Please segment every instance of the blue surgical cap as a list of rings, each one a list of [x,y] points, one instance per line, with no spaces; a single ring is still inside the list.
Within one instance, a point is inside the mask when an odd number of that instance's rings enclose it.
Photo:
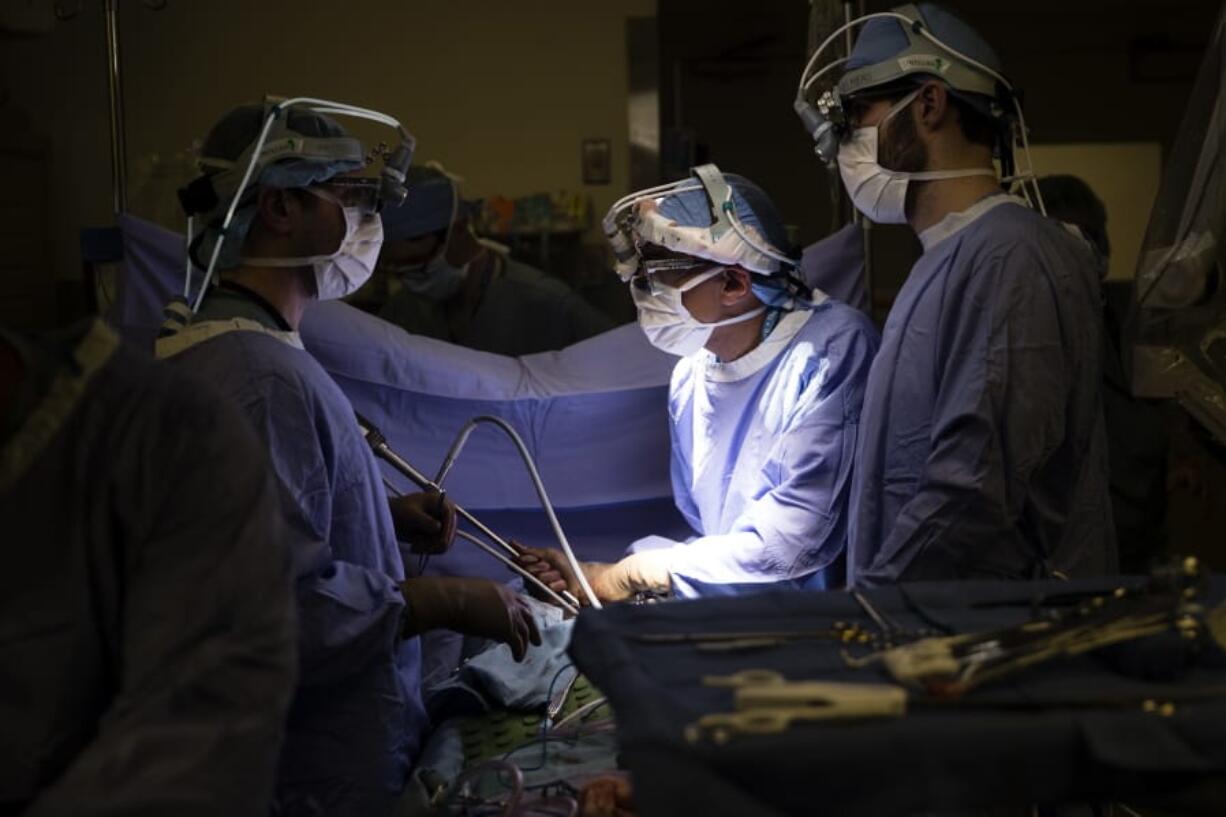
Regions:
[[[1003,63],[985,39],[967,24],[944,8],[934,3],[922,2],[916,5],[923,22],[934,36],[952,48],[999,73],[1004,73]],[[895,18],[873,18],[863,25],[844,68],[846,72],[887,62],[908,48],[909,41],[901,21]],[[908,14],[908,7],[896,7],[893,11]]]
[[[406,175],[407,198],[399,207],[385,209],[382,215],[385,241],[408,240],[439,232],[447,229],[456,213],[455,197],[456,187],[453,181],[447,174],[435,167],[427,166],[413,166]]]
[[[322,182],[339,174],[360,168],[364,163],[344,160],[325,161],[297,158],[291,158],[268,165],[249,184],[243,194],[244,202],[235,212],[215,268],[221,271],[239,266],[242,246],[255,215],[253,192],[259,187],[288,188],[304,187]],[[214,126],[205,139],[201,149],[202,164],[207,165],[209,159],[236,162],[258,138],[267,116],[266,107],[256,104],[239,106],[231,111]],[[346,136],[344,128],[328,116],[299,108],[290,108],[285,112],[287,129],[301,136],[316,138],[342,138]],[[215,222],[204,230],[196,257],[200,263],[206,264],[218,235],[217,229],[229,203],[228,199],[216,210]]]
[[[746,227],[751,227],[770,244],[769,248],[788,255],[790,244],[785,225],[776,207],[764,190],[744,177],[734,174],[724,174],[724,179],[732,190],[732,200],[736,217]],[[681,226],[692,227],[709,227],[714,220],[709,199],[704,189],[684,191],[666,196],[659,206],[660,214]],[[786,266],[772,276],[754,273],[752,286],[755,295],[767,305],[782,306],[792,297],[785,284],[786,274],[791,268]]]

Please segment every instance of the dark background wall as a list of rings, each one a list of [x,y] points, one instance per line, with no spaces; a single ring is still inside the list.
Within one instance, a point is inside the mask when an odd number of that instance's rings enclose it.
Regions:
[[[1090,142],[1158,142],[1169,148],[1177,127],[1220,3],[1209,0],[1034,0],[1006,4],[955,0],[944,4],[969,22],[995,47],[1014,83],[1022,89],[1032,140],[1043,143]],[[693,157],[752,178],[767,190],[797,230],[797,239],[806,244],[827,233],[836,215],[827,177],[790,107],[808,49],[809,3],[798,0],[711,3],[694,0],[659,0],[661,119],[666,160],[670,143],[694,144]],[[878,310],[883,313],[915,256],[917,245],[907,228],[887,228],[876,231]],[[867,11],[889,10],[894,2],[868,2]],[[676,174],[684,161],[674,161],[663,174]]]

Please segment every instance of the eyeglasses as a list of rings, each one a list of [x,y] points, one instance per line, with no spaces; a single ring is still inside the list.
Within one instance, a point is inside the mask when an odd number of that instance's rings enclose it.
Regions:
[[[643,260],[639,272],[630,279],[631,286],[639,291],[655,295],[660,293],[660,286],[676,288],[692,277],[722,266],[696,259],[684,258],[668,258],[670,259]]]
[[[372,214],[378,211],[380,203],[380,180],[372,178],[339,176],[318,184],[316,188],[321,188],[331,194],[340,206],[356,208],[365,214]]]

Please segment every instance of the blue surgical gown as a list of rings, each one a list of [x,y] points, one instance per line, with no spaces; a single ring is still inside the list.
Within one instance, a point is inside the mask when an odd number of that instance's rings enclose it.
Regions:
[[[682,596],[726,594],[775,585],[825,587],[827,569],[845,552],[846,507],[858,422],[867,374],[879,339],[867,317],[841,303],[826,301],[820,305],[786,314],[762,344],[740,359],[722,365],[705,349],[678,362],[672,377],[669,404],[672,440],[671,476],[676,505],[698,536],[687,543],[652,543],[670,547],[669,564],[674,592]]]
[[[54,340],[21,343],[26,396],[12,426],[0,409],[0,547],[5,557],[0,582],[0,814],[33,817],[148,815],[262,817],[268,814],[284,720],[295,680],[292,586],[273,477],[256,439],[233,407],[205,383],[122,346],[98,320]]]
[[[1115,564],[1101,395],[1101,314],[1097,275],[1088,247],[1061,227],[1010,197],[994,195],[920,235],[927,248],[902,287],[886,322],[881,349],[870,374],[862,418],[859,460],[854,480],[849,580],[855,586],[930,579],[1027,578],[1052,573],[1085,576],[1111,571]]]
[[[289,717],[278,785],[278,804],[289,814],[366,815],[387,815],[400,794],[427,722],[420,696],[420,642],[399,639],[404,603],[399,584],[404,577],[403,563],[378,467],[356,424],[352,406],[321,366],[301,347],[297,335],[260,324],[259,310],[224,290],[210,297],[195,324],[158,344],[159,354],[206,378],[237,404],[268,448],[282,494],[282,509],[291,532],[290,544],[298,567],[298,604],[301,676]],[[192,334],[211,327],[228,330],[207,338]],[[225,323],[235,317],[247,323]],[[180,350],[174,342],[192,344]]]
[[[841,229],[811,245],[804,248],[799,269],[800,276],[807,286],[820,290],[830,297],[858,309],[871,317],[870,295],[867,291],[864,270],[865,261],[864,246],[865,237],[861,226],[855,223],[849,223]]]

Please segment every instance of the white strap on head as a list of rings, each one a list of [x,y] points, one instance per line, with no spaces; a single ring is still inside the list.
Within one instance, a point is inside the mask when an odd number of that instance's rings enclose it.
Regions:
[[[691,177],[631,194],[614,203],[601,224],[615,252],[617,273],[626,282],[640,269],[640,259],[637,246],[645,242],[726,265],[739,265],[750,271],[767,275],[795,266],[795,260],[779,251],[759,230],[740,223],[735,214],[732,188],[715,164],[693,167]],[[659,204],[670,196],[699,190],[706,194],[711,214],[711,225],[702,227],[686,227],[659,215]],[[619,223],[620,215],[634,207],[636,219],[632,223],[633,239]]]
[[[661,214],[656,202],[644,202],[639,205],[639,213],[635,231],[640,241],[662,247],[673,252],[705,259],[722,265],[742,267],[753,272],[770,274],[779,270],[781,262],[758,251],[741,239],[736,231],[729,229],[722,231],[716,238],[714,228],[682,226]],[[744,227],[746,231],[757,233],[752,227]]]
[[[723,207],[724,203],[732,200],[732,192],[723,175],[714,164],[707,164],[693,168],[692,172],[700,181],[705,189],[712,212],[712,224],[709,229],[711,233],[713,241],[719,241],[724,234],[732,230],[728,213]]]

